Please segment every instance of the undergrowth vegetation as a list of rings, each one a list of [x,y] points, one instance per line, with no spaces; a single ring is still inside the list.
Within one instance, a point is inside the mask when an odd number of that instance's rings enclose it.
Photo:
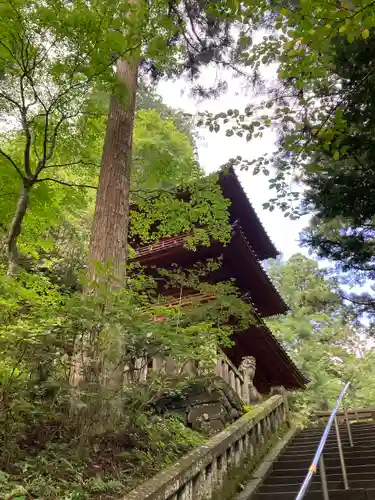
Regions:
[[[83,281],[78,291],[68,291],[52,281],[44,271],[36,268],[31,272],[22,269],[16,277],[0,275],[0,349],[2,353],[0,364],[0,472],[0,499],[30,499],[53,500],[57,499],[116,498],[202,442],[205,437],[188,428],[172,414],[160,415],[154,406],[161,394],[175,383],[175,379],[165,374],[148,372],[147,381],[140,376],[146,365],[137,366],[137,360],[152,360],[154,356],[170,357],[177,361],[195,360],[208,369],[214,361],[216,342],[230,346],[230,331],[227,324],[229,316],[245,322],[251,321],[251,314],[237,295],[235,287],[230,283],[215,285],[202,284],[202,292],[221,295],[216,301],[205,304],[192,303],[189,307],[167,307],[167,301],[156,293],[155,282],[140,271],[129,275],[127,288],[115,292],[100,284],[95,294],[81,293],[88,283]],[[93,332],[97,334],[94,363],[89,366],[88,382],[84,386],[72,384],[72,368],[75,362],[75,350],[82,340],[82,332]],[[206,268],[201,266],[192,273],[159,271],[170,286],[197,287]],[[120,358],[126,385],[104,385],[100,374],[104,372],[111,378],[116,369],[118,339],[127,347]],[[152,320],[161,315],[165,318],[162,322]]]

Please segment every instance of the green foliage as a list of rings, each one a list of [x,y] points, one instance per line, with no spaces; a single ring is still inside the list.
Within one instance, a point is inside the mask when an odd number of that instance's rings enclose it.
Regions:
[[[225,243],[229,241],[231,229],[229,223],[229,201],[223,197],[216,174],[201,179],[191,184],[185,184],[176,190],[161,192],[157,196],[144,199],[136,196],[137,206],[131,213],[131,232],[133,237],[137,237],[144,243],[157,240],[163,237],[188,233],[188,246],[193,247],[199,244],[209,246],[211,239]],[[168,216],[171,212],[173,217]]]
[[[228,137],[236,135],[249,141],[262,135],[271,126],[278,134],[278,150],[250,161],[245,158],[231,158],[230,164],[268,177],[272,193],[262,206],[272,212],[277,206],[287,218],[296,219],[302,214],[313,214],[312,223],[303,236],[303,242],[321,257],[333,260],[342,281],[362,285],[364,280],[374,280],[374,208],[373,204],[374,112],[374,70],[373,65],[375,14],[373,3],[363,0],[348,2],[295,1],[281,0],[270,3],[263,23],[268,30],[259,43],[242,47],[241,56],[244,63],[256,71],[262,66],[277,62],[278,82],[262,86],[262,98],[256,103],[250,103],[243,109],[230,109],[218,114],[203,113],[200,124],[215,132],[223,129]],[[351,297],[366,314],[374,316],[373,283],[369,283],[369,293]]]
[[[357,275],[370,279],[374,279],[374,210],[372,193],[374,188],[373,175],[374,166],[373,162],[375,147],[373,138],[375,109],[374,77],[371,71],[372,65],[372,56],[375,45],[374,30],[366,42],[359,40],[351,44],[345,43],[336,43],[336,65],[333,71],[341,77],[344,84],[344,90],[348,95],[345,108],[340,109],[341,128],[339,132],[335,131],[335,124],[331,124],[328,130],[336,141],[336,147],[325,150],[317,144],[316,151],[315,170],[306,172],[303,179],[307,189],[304,196],[304,209],[317,213],[310,227],[303,237],[304,242],[318,251],[320,256],[330,258],[337,262],[344,272],[350,271],[353,278]]]
[[[135,123],[134,136],[133,182],[139,188],[151,189],[156,187],[163,188],[169,188],[189,182],[203,174],[194,157],[193,147],[189,138],[177,129],[173,121],[168,119],[162,119],[156,110],[140,110],[137,114],[137,119]]]
[[[94,202],[94,191],[88,188],[70,187],[50,181],[36,184],[31,191],[29,206],[23,222],[23,228],[20,238],[20,249],[23,255],[32,259],[48,259],[56,267],[58,262],[70,260],[73,267],[79,264],[83,265]],[[145,205],[152,207],[165,220],[174,198],[174,192],[169,189],[179,184],[185,184],[202,176],[201,171],[196,161],[193,147],[190,138],[176,128],[172,119],[166,115],[167,108],[163,110],[167,118],[163,119],[155,110],[139,110],[135,121],[133,159],[133,197]],[[50,169],[54,179],[69,183],[73,186],[96,185],[106,121],[103,116],[95,116],[80,120],[74,133],[68,138],[61,138],[55,149],[59,164],[66,165]],[[176,202],[180,216],[180,222],[172,222],[173,218],[168,218],[168,224],[164,223],[162,233],[169,234],[173,225],[175,230],[184,225],[191,227],[198,217],[191,215],[201,210],[201,219],[211,211],[205,201],[213,200],[217,207],[210,220],[217,219],[217,225],[226,223],[226,213],[219,209],[226,206],[218,188],[207,186],[206,190],[195,195],[196,200],[193,211],[188,204]],[[0,235],[5,239],[16,208],[20,187],[19,177],[7,164],[6,160],[0,157],[0,174],[3,180],[0,196],[0,210],[1,218]],[[21,159],[22,155],[21,141],[17,139],[7,143],[8,148],[13,148],[15,158]],[[70,243],[70,255],[62,248],[69,239]],[[72,259],[71,247],[81,249]],[[216,200],[212,193],[216,192]]]
[[[2,36],[0,51],[0,114],[5,124],[0,137],[0,156],[5,167],[13,171],[12,190],[2,194],[18,202],[14,212],[7,210],[7,255],[9,263],[9,273],[14,273],[21,264],[23,251],[37,255],[39,249],[30,249],[30,243],[20,249],[18,242],[24,221],[31,204],[38,205],[34,190],[42,183],[52,183],[85,189],[96,188],[98,159],[103,141],[101,130],[103,105],[108,104],[109,93],[125,103],[127,89],[123,89],[113,68],[119,59],[133,61],[139,68],[140,79],[150,72],[154,80],[161,75],[178,75],[188,72],[193,80],[198,76],[200,67],[212,63],[225,66],[236,63],[238,48],[231,29],[234,23],[242,24],[253,15],[258,20],[263,8],[224,2],[213,7],[210,2],[201,2],[196,6],[183,0],[172,4],[168,1],[123,3],[113,0],[104,6],[96,2],[88,4],[62,4],[53,0],[47,2],[19,0],[15,2],[4,2],[1,7],[0,29]],[[177,119],[180,127],[184,120],[175,112],[173,124],[159,118],[154,110],[140,112],[137,150],[135,157],[136,171],[134,177],[143,188],[167,187],[199,177],[200,171],[195,161],[190,136],[175,130]],[[214,93],[225,88],[224,81],[207,89],[199,87],[198,92]],[[42,196],[51,207],[52,192],[42,186]],[[154,157],[155,144],[158,148],[160,156]],[[156,103],[156,107],[164,112],[165,108]],[[151,128],[153,133],[153,140],[148,136]],[[59,223],[60,210],[55,211]]]
[[[82,500],[95,498],[100,499],[122,495],[162,468],[171,464],[194,447],[203,443],[204,439],[200,434],[186,427],[174,417],[141,419],[131,425],[126,421],[120,422],[115,432],[99,434],[92,434],[87,442],[84,457],[76,453],[76,441],[69,433],[69,427],[64,427],[57,421],[38,420],[34,414],[35,431],[34,439],[44,439],[44,443],[36,442],[32,444],[26,441],[11,473],[0,471],[1,499],[15,499],[17,494],[26,499],[31,496],[45,500],[72,499]],[[34,457],[35,449],[39,444],[38,454]]]
[[[170,378],[150,373],[146,383],[140,381],[140,367],[134,361],[140,359],[148,360],[155,356],[170,357],[183,363],[188,359],[210,365],[218,343],[229,346],[231,331],[227,324],[231,317],[249,323],[252,314],[240,298],[232,284],[209,285],[203,282],[205,274],[217,264],[211,263],[207,269],[200,265],[193,273],[159,270],[159,274],[170,288],[180,287],[218,297],[204,305],[197,300],[186,306],[167,307],[167,301],[160,297],[154,280],[144,275],[136,267],[129,275],[127,289],[111,293],[102,281],[94,294],[86,295],[71,290],[67,293],[57,284],[53,284],[44,273],[22,271],[16,278],[1,275],[0,286],[1,294],[0,349],[3,354],[0,365],[0,429],[3,446],[0,455],[2,494],[7,498],[23,494],[49,500],[60,498],[103,498],[109,494],[121,494],[202,442],[202,438],[172,417],[162,420],[153,413],[153,402],[170,384]],[[96,353],[104,352],[100,359],[106,367],[111,367],[114,359],[118,360],[118,342],[126,346],[120,359],[124,366],[127,385],[123,391],[104,389],[98,381],[104,369],[94,363],[90,366],[90,383],[78,392],[71,389],[69,381],[73,348],[78,345],[83,333],[95,331],[97,340],[92,347]],[[163,322],[153,320],[155,316],[164,316]],[[112,410],[108,418],[108,404]]]
[[[368,332],[358,321],[349,305],[343,301],[336,281],[329,278],[324,270],[320,270],[316,262],[301,255],[297,254],[284,263],[277,261],[270,266],[269,272],[292,311],[284,318],[274,319],[269,322],[271,327],[303,372],[310,380],[307,390],[303,393],[293,395],[293,405],[300,418],[305,419],[314,410],[331,408],[342,388],[344,382],[351,380],[353,389],[350,398],[350,404],[355,407],[370,406],[374,403],[374,398],[375,373],[371,365],[373,354],[368,342]]]

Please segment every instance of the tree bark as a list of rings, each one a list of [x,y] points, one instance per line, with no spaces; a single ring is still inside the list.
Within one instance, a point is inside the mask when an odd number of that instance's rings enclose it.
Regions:
[[[94,217],[92,226],[89,253],[89,278],[93,281],[105,280],[111,289],[117,289],[125,286],[125,268],[128,254],[127,245],[129,218],[131,164],[132,160],[132,145],[138,70],[138,59],[131,61],[119,60],[117,64],[117,75],[123,91],[121,96],[113,95],[111,99],[105,140],[104,144]],[[73,387],[94,381],[103,386],[116,389],[122,387],[124,370],[122,339],[119,338],[116,346],[108,346],[108,351],[97,352],[97,331],[84,333],[76,346],[72,361],[70,380]],[[107,266],[111,277],[101,275],[100,264]],[[116,352],[117,360],[107,360],[109,351]]]
[[[23,183],[19,197],[17,206],[11,225],[8,235],[7,242],[8,264],[8,275],[11,276],[16,274],[19,265],[20,257],[18,246],[18,238],[21,232],[23,222],[29,203],[29,192],[30,188]]]
[[[99,278],[97,271],[97,263],[108,265],[115,281],[112,285],[123,286],[125,277],[125,267],[127,259],[127,245],[129,214],[131,166],[132,158],[132,142],[137,84],[138,63],[119,60],[117,66],[117,76],[125,92],[122,97],[112,96],[109,113],[97,194],[95,212],[92,227],[89,254],[89,277],[94,280]]]

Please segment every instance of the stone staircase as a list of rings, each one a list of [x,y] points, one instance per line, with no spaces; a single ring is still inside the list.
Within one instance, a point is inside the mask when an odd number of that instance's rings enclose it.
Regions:
[[[351,424],[354,447],[350,447],[346,424],[340,426],[340,433],[343,447],[350,491],[344,489],[336,436],[333,426],[326,444],[324,457],[330,500],[351,499],[349,500],[375,499],[375,422],[359,422]],[[317,427],[304,430],[298,433],[286,447],[273,465],[271,472],[254,494],[249,497],[253,500],[294,500],[311,463],[323,431],[323,427]],[[323,499],[322,485],[318,471],[311,484],[308,492],[305,496],[306,500],[319,500]]]

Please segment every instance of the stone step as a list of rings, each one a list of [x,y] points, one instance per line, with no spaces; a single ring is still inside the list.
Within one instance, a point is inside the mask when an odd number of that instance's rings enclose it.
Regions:
[[[290,454],[312,453],[314,454],[317,448],[314,443],[310,445],[296,446],[291,445],[285,448],[285,453]],[[353,447],[348,444],[344,444],[343,447],[344,452],[349,452],[354,449],[359,450],[364,452],[367,450],[375,450],[375,440],[373,441],[368,440],[368,443],[355,443]],[[338,447],[337,443],[333,444],[325,444],[325,454],[337,451]]]
[[[272,493],[276,491],[279,493],[288,492],[293,492],[298,493],[301,487],[302,482],[296,482],[298,483],[284,484],[262,485],[259,489],[259,493]],[[375,490],[375,478],[368,480],[361,480],[351,481],[349,484],[350,489],[371,489],[371,488]],[[342,479],[338,481],[329,481],[328,486],[329,490],[344,490],[344,485]],[[315,482],[310,485],[309,491],[318,491],[322,490],[321,482]]]
[[[271,473],[270,477],[283,476],[298,476],[302,475],[304,477],[307,473],[308,469],[305,467],[301,467],[295,464],[295,468],[282,468],[278,469],[274,468]],[[355,465],[346,464],[346,469],[348,474],[372,473],[375,478],[375,463],[368,464],[364,463],[365,464]],[[326,465],[326,475],[337,474],[341,474],[341,467],[342,466],[338,465],[334,467]]]
[[[311,462],[311,457],[291,459],[287,457],[281,456],[277,461],[274,466],[274,470],[279,469],[290,469],[301,468],[305,467],[306,469],[310,466]],[[348,466],[357,466],[361,465],[365,463],[370,463],[375,464],[375,453],[371,454],[368,454],[364,456],[345,456],[345,464]],[[331,467],[340,466],[340,462],[339,457],[332,457],[329,455],[325,457],[325,467]]]
[[[353,447],[354,448],[345,448],[344,453],[344,459],[348,458],[363,457],[364,455],[373,458],[375,464],[375,447],[369,448],[361,449]],[[314,456],[316,450],[308,452],[304,450],[300,450],[300,453],[294,452],[291,453],[287,451],[284,453],[280,459],[291,460],[312,460]],[[333,458],[339,458],[339,452],[338,448],[335,449],[325,450],[324,458],[332,459]]]
[[[368,421],[359,422],[355,422],[351,421],[350,424],[351,427],[370,427],[373,425],[375,425],[375,421],[373,420],[366,420]],[[317,429],[324,429],[327,423],[328,423],[328,419],[327,422],[323,425],[324,424],[315,425],[311,425],[310,427],[306,427],[301,431],[306,432],[312,432],[316,430]],[[341,427],[345,427],[346,425],[346,421],[339,419],[339,426]]]
[[[343,490],[331,490],[329,493],[329,500],[375,500],[375,490],[352,489],[347,491]],[[296,496],[294,492],[286,492],[282,493],[275,492],[271,493],[257,493],[251,496],[251,500],[295,500],[295,496]],[[315,491],[313,492],[308,492],[304,498],[306,500],[323,500],[323,491]]]
[[[368,421],[366,422],[351,422],[350,425],[353,429],[362,428],[367,428],[375,426],[375,422],[373,421]],[[322,429],[322,431],[325,427],[325,425],[318,425],[316,426],[312,426],[304,429],[303,428],[301,432],[313,432],[317,430]],[[340,421],[339,425],[340,429],[342,427],[346,427],[346,422],[342,422]]]
[[[309,444],[318,444],[322,438],[322,434],[313,438],[301,438],[297,436],[294,440],[290,442],[289,446],[301,446]],[[367,443],[369,439],[372,440],[375,438],[375,431],[374,433],[354,434],[353,432],[352,436],[353,442]],[[334,435],[329,435],[326,441],[327,444],[337,443],[337,438],[336,434],[332,434]],[[349,436],[345,433],[340,433],[340,437],[341,441],[349,442]]]
[[[296,443],[300,444],[314,442],[319,442],[322,437],[323,433],[315,436],[311,436],[297,435],[291,442],[291,444],[296,444]],[[369,437],[373,438],[375,435],[375,429],[374,432],[352,433],[353,440],[357,440],[361,441],[369,438]],[[336,441],[337,439],[336,433],[330,433],[327,438],[327,442]],[[340,432],[340,438],[343,440],[349,440],[348,432]]]
[[[351,424],[350,427],[352,432],[359,432],[368,431],[372,432],[375,427],[375,423],[371,423],[367,424],[363,424],[359,425],[355,424]],[[301,430],[298,435],[315,435],[321,433],[325,430],[325,427],[320,426],[320,427],[309,428]],[[340,431],[347,431],[347,427],[346,423],[344,424],[340,424],[339,427]],[[335,428],[334,423],[331,428],[331,433]]]
[[[359,424],[351,423],[349,427],[353,430],[351,431],[366,430],[373,429],[375,426],[375,422],[369,422],[367,423]],[[301,430],[300,433],[307,434],[312,434],[322,432],[327,427],[323,426],[316,426],[318,427],[314,427],[306,428]],[[340,429],[347,429],[347,425],[346,422],[344,423],[340,423],[339,426]],[[334,428],[334,424],[333,423],[332,428]]]
[[[304,440],[312,440],[319,439],[323,434],[323,430],[315,434],[307,434],[302,432],[298,434],[294,437],[293,441]],[[351,434],[354,436],[358,436],[375,435],[375,428],[371,429],[363,429],[355,431],[356,430],[352,430]],[[340,435],[348,437],[348,432],[346,428],[344,429],[339,429]],[[336,432],[334,428],[328,433],[328,438],[336,437]]]
[[[372,444],[375,442],[375,435],[369,435],[362,437],[358,438],[353,436],[353,444],[360,446],[364,446]],[[315,447],[317,448],[321,439],[317,439],[313,441],[293,441],[287,448],[297,448],[305,446]],[[337,446],[337,439],[336,437],[333,439],[329,439],[325,442],[327,447],[332,446]],[[342,444],[350,446],[349,438],[340,436]]]
[[[302,472],[295,475],[275,475],[271,474],[265,481],[263,484],[266,485],[289,484],[302,483],[307,473],[307,471]],[[354,482],[360,480],[374,480],[375,476],[374,471],[368,471],[364,472],[352,472],[348,473],[348,480],[351,485],[353,481]],[[342,473],[330,472],[326,474],[328,482],[342,482]],[[319,471],[313,478],[312,483],[320,483],[321,479],[320,479]]]

